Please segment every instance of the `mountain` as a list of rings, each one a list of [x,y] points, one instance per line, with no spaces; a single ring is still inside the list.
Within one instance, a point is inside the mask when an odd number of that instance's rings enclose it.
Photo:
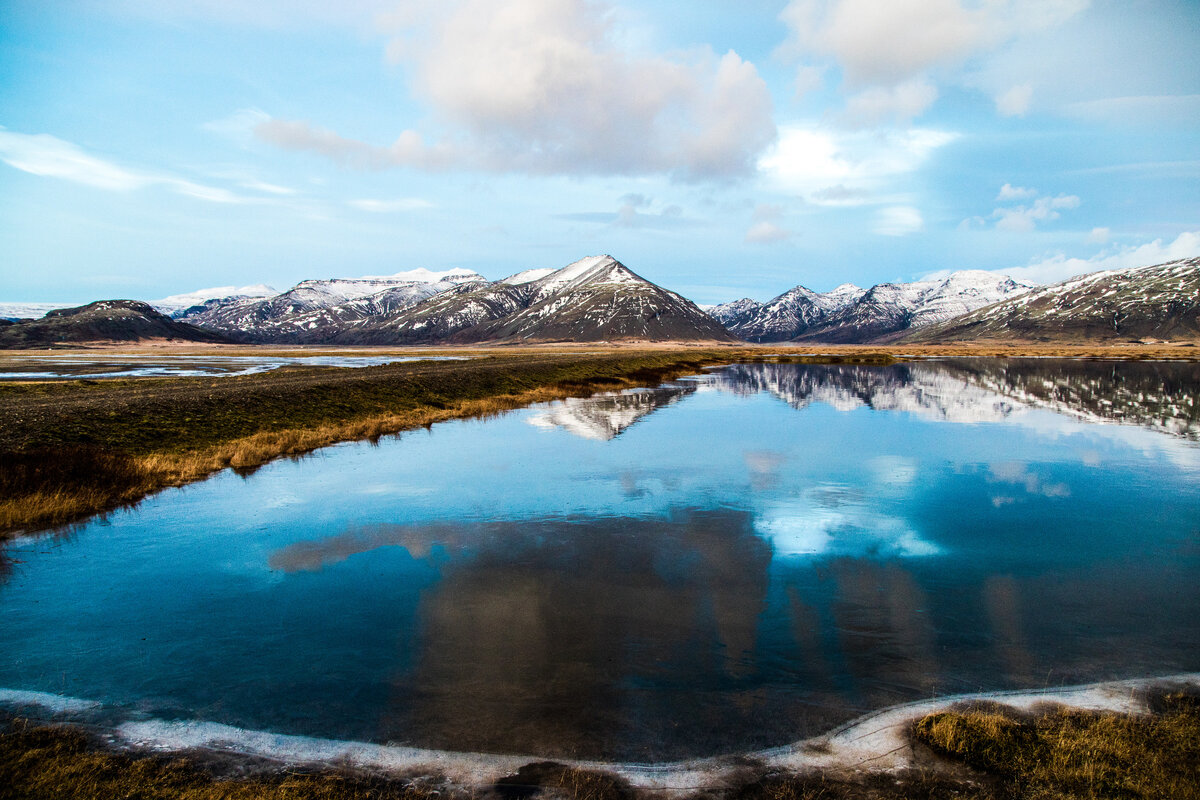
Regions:
[[[220,332],[238,340],[254,342],[296,342],[311,338],[310,332],[349,324],[362,319],[409,307],[460,283],[481,280],[481,276],[469,270],[454,270],[439,272],[419,269],[388,276],[375,276],[351,279],[305,280],[285,292],[264,298],[248,298],[229,302],[218,300],[188,309],[182,318],[195,325]]]
[[[816,293],[802,286],[798,286],[762,304],[746,298],[712,308],[707,312],[734,334],[745,340],[757,342],[786,341],[797,337],[853,303],[866,291],[847,282],[826,293]]]
[[[161,299],[148,301],[148,305],[161,313],[177,319],[207,308],[250,299],[270,297],[277,294],[277,290],[263,284],[240,287],[231,286],[214,287],[181,294],[172,295]]]
[[[852,284],[843,284],[828,293],[816,293],[800,285],[763,304],[744,299],[714,307],[708,313],[741,338],[756,342],[797,341],[839,343],[858,343],[890,340],[904,331],[936,323],[1029,290],[1033,285],[983,271],[958,271],[941,280],[879,284],[866,291]]]
[[[130,300],[108,300],[95,302],[84,306],[50,311],[41,319],[16,322],[0,327],[0,348],[35,348],[64,343],[81,343],[101,341],[137,341],[149,339],[167,339],[202,342],[224,343],[230,340],[216,333],[175,321],[144,303]]]
[[[307,281],[274,298],[213,308],[187,320],[247,341],[364,345],[369,344],[417,344],[513,341],[707,340],[734,341],[734,337],[691,302],[640,277],[609,255],[585,258],[560,269],[528,270],[491,283],[474,273],[441,274],[438,281],[397,284],[370,293],[370,287]],[[334,289],[346,299],[339,302],[331,298]]]
[[[1200,339],[1200,258],[1191,258],[1157,265],[1088,274],[1035,290],[929,327],[906,337],[905,342],[937,342],[988,339],[1018,339],[1048,341],[1171,339]]]
[[[795,341],[837,343],[862,343],[894,340],[909,330],[918,329],[1029,291],[1034,285],[984,271],[958,271],[941,280],[900,283],[888,283],[876,285],[839,311],[828,316],[796,337]]]

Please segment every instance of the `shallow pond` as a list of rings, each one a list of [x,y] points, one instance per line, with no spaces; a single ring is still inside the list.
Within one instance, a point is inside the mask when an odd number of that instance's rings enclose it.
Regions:
[[[420,360],[465,360],[466,356],[347,355],[303,356],[245,356],[134,354],[65,354],[22,356],[8,354],[0,360],[0,381],[19,380],[221,376],[256,374],[288,366],[357,368]]]
[[[470,751],[650,760],[738,751],[791,742],[878,707],[939,694],[1168,674],[1200,669],[1200,369],[1194,364],[975,360],[880,366],[735,365],[656,388],[533,407],[484,421],[450,422],[380,442],[336,446],[299,461],[278,461],[245,478],[230,473],[155,497],[63,538],[24,539],[12,545],[0,599],[0,686],[96,700],[133,716],[214,721],[252,729]]]

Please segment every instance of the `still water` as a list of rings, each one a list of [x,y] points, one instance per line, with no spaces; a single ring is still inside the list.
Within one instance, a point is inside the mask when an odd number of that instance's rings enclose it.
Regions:
[[[714,754],[787,743],[878,707],[939,694],[1159,675],[1200,670],[1200,367],[1184,364],[980,360],[875,367],[739,364],[656,388],[533,407],[489,420],[446,423],[377,444],[350,444],[170,491],[63,538],[24,539],[11,546],[0,595],[0,686],[97,700],[135,716],[214,721],[253,729],[460,750],[643,760]]]
[[[248,375],[271,371],[286,366],[357,368],[420,360],[465,360],[466,356],[334,355],[318,356],[247,356],[136,354],[61,354],[26,356],[6,354],[0,361],[0,381],[21,380],[218,376]]]

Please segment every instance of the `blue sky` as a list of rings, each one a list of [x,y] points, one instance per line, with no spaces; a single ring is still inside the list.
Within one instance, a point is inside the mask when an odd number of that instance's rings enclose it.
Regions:
[[[611,253],[647,278],[705,304],[749,296],[763,301],[799,283],[823,291],[848,280],[864,286],[966,268],[996,270],[1043,283],[1085,271],[1200,255],[1200,3],[1176,0],[776,0],[612,3],[586,0],[258,0],[5,0],[0,15],[0,301],[84,301],[116,297],[150,299],[210,286],[266,283],[282,290],[304,278],[387,274],[415,268],[469,267],[493,279],[527,268],[560,266],[588,254]]]

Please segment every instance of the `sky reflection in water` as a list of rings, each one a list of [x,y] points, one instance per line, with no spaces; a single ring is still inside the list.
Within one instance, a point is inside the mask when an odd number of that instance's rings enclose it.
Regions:
[[[154,716],[198,718],[254,728],[455,749],[658,760],[773,745],[803,737],[872,708],[934,694],[1161,674],[1200,669],[1200,466],[1196,366],[1179,364],[1103,364],[974,360],[877,368],[742,364],[657,389],[540,406],[491,420],[448,423],[389,442],[332,447],[300,462],[276,462],[246,480],[230,474],[162,495],[61,541],[26,541],[9,549],[17,563],[0,593],[0,685],[98,699]]]

